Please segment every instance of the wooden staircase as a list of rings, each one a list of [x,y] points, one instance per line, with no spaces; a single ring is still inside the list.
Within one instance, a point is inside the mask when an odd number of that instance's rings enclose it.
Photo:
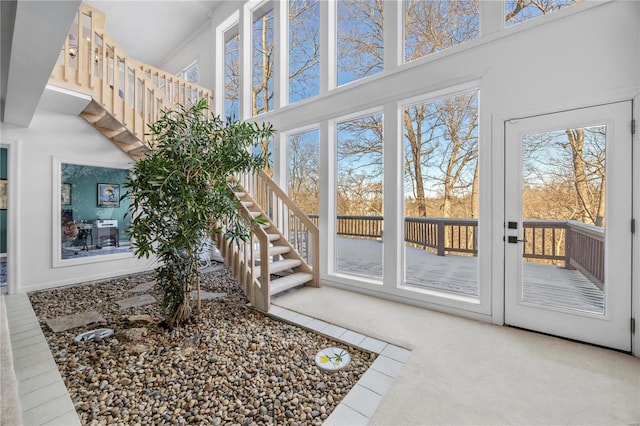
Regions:
[[[258,309],[268,312],[272,296],[302,285],[319,287],[318,254],[319,231],[312,222],[264,172],[257,175],[243,175],[238,179],[231,179],[230,189],[238,201],[238,208],[250,232],[250,238],[243,243],[229,242],[223,232],[214,236],[219,250],[250,301]],[[268,206],[268,211],[264,210],[262,206]]]
[[[102,12],[83,3],[80,7],[57,63],[49,80],[49,84],[91,96],[92,100],[80,115],[82,117],[134,160],[139,160],[153,144],[153,140],[146,133],[148,125],[157,121],[164,109],[173,109],[180,104],[184,105],[193,104],[204,97],[211,106],[213,102],[212,92],[187,81],[129,57],[104,30],[105,18]]]
[[[130,58],[104,30],[105,18],[103,12],[82,3],[48,84],[91,96],[92,100],[79,115],[135,161],[140,160],[153,146],[154,141],[146,133],[148,125],[156,122],[164,109],[173,109],[178,106],[194,104],[201,99],[207,99],[209,106],[213,105],[213,92],[158,69]],[[238,200],[238,210],[250,231],[250,238],[244,243],[229,242],[223,232],[213,236],[220,251],[253,306],[264,311],[269,311],[271,296],[301,285],[319,286],[318,229],[313,223],[265,173],[261,172],[259,176],[244,175],[229,181]]]

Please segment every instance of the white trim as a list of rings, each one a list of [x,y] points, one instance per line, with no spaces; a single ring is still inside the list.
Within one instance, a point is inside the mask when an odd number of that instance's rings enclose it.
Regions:
[[[20,241],[21,230],[20,211],[21,201],[20,196],[22,193],[20,189],[21,183],[19,172],[19,167],[21,156],[21,148],[22,144],[20,140],[9,139],[0,141],[0,146],[7,149],[7,166],[8,172],[7,179],[9,183],[8,192],[7,227],[7,290],[8,294],[13,294],[21,292],[22,288],[20,269],[21,247]]]
[[[236,10],[232,15],[215,28],[215,50],[216,52],[214,64],[214,81],[215,93],[220,94],[214,97],[215,110],[217,114],[223,117],[227,117],[227,112],[225,109],[226,94],[225,87],[226,57],[225,52],[226,44],[225,33],[233,29],[239,31],[239,19],[240,13]]]
[[[631,310],[632,316],[635,320],[636,327],[635,334],[632,338],[632,354],[640,359],[640,130],[638,127],[640,124],[640,95],[637,95],[632,98],[633,117],[636,123],[636,129],[632,144],[633,155],[632,182],[633,216],[635,219],[636,229],[632,244],[633,261],[632,262],[632,305]]]
[[[400,2],[396,0],[384,0],[383,7],[383,14],[385,23],[391,23],[391,25],[385,25],[384,32],[384,52],[383,63],[384,71],[389,72],[402,65],[404,61],[404,14],[405,2]],[[389,31],[390,28],[395,31]]]
[[[61,178],[61,164],[68,164],[118,169],[123,170],[131,170],[130,164],[122,163],[112,163],[96,161],[76,160],[52,156],[51,192],[52,196],[51,200],[52,248],[51,252],[52,256],[52,268],[59,268],[111,261],[115,261],[125,259],[134,259],[135,257],[132,250],[128,253],[102,254],[104,255],[84,257],[76,259],[62,259],[62,241],[60,229],[60,222],[61,200],[60,196]]]

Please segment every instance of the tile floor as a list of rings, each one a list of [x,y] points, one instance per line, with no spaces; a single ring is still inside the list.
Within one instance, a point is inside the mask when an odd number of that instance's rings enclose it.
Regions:
[[[26,294],[5,295],[9,333],[13,356],[15,373],[18,383],[18,394],[21,405],[23,423],[30,426],[51,425],[69,426],[80,425],[74,406],[54,361],[45,338]]]
[[[81,425],[69,396],[30,303],[26,294],[6,295],[7,313],[16,374],[24,424],[32,426],[49,425]],[[327,419],[324,425],[366,425],[392,384],[394,379],[410,356],[410,351],[364,335],[272,304],[270,315],[280,319],[317,332],[349,345],[355,346],[378,354],[377,359]]]
[[[378,354],[377,358],[370,367],[327,419],[324,425],[367,425],[391,385],[410,355],[409,350],[364,335],[272,304],[269,314],[275,317],[302,327],[310,329],[344,343]]]

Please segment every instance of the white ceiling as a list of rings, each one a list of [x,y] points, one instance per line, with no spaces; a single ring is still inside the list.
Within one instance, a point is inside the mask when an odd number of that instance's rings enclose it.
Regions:
[[[110,0],[101,0],[97,1],[89,0],[87,4],[105,13],[106,31],[130,56],[142,62],[156,66],[170,53],[175,49],[210,18],[223,0],[179,0],[169,1],[147,0],[128,1]]]

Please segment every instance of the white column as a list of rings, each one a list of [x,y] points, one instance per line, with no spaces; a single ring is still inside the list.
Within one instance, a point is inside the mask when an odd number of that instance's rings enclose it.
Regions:
[[[480,35],[485,36],[501,30],[504,28],[504,21],[505,17],[504,8],[504,1],[488,0],[480,0]]]
[[[383,13],[384,15],[384,70],[389,71],[394,70],[403,63],[403,2],[395,0],[385,0]]]
[[[252,61],[252,44],[251,40],[252,30],[252,14],[251,3],[247,3],[240,11],[239,30],[240,39],[239,48],[239,66],[240,70],[239,87],[239,120],[242,121],[251,118],[252,114],[251,95],[252,85],[251,81],[252,73],[251,69]]]
[[[397,102],[393,101],[384,104],[383,157],[384,224],[383,253],[383,286],[388,289],[395,289],[402,280],[404,259],[404,231],[403,227],[404,219],[404,211],[403,207],[404,197],[402,149],[403,145],[401,113]]]
[[[332,89],[336,87],[336,28],[336,22],[335,13],[336,7],[335,0],[328,0],[326,1],[320,1],[320,95],[326,95]]]
[[[335,270],[335,214],[336,210],[335,205],[336,166],[335,149],[335,122],[322,121],[319,129],[320,151],[320,183],[319,206],[320,258],[320,272],[321,276],[327,276],[329,272]]]
[[[288,74],[289,76],[288,66],[288,0],[282,0],[273,2],[274,30],[274,107],[277,111],[277,109],[288,104]]]

